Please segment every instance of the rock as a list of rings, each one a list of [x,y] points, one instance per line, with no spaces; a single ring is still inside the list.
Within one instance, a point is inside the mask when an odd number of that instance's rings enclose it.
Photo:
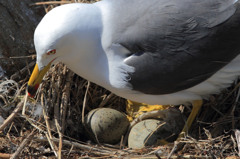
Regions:
[[[4,1],[0,1],[0,13],[1,11],[0,18],[0,65],[4,71],[0,71],[0,77],[5,72],[9,76],[19,70],[25,66],[28,59],[9,59],[9,57],[26,56],[34,53],[33,36],[34,31],[36,26],[41,19],[45,13],[42,6],[31,6],[32,3],[37,2],[37,0],[32,0],[10,1],[6,1],[2,0]]]

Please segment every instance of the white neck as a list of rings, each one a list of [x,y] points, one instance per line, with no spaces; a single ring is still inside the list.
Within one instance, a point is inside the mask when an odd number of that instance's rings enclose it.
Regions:
[[[72,32],[71,36],[72,40],[70,41],[75,41],[75,43],[70,45],[71,46],[64,50],[63,57],[58,61],[61,61],[67,65],[67,67],[80,76],[88,80],[104,87],[109,87],[108,72],[105,70],[108,70],[108,66],[106,54],[104,53],[101,42],[102,25],[101,14],[98,8],[94,5],[88,4],[89,5],[84,4],[84,8],[79,5],[78,13],[75,12],[75,18],[71,18],[77,22],[72,22]]]

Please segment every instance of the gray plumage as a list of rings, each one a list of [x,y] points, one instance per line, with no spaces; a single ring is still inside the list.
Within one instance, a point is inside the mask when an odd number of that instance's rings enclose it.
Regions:
[[[111,10],[112,14],[110,19],[114,19],[112,34],[112,42],[123,46],[131,52],[126,55],[126,59],[125,64],[135,67],[135,72],[129,74],[129,78],[134,90],[142,92],[146,94],[167,94],[183,90],[191,87],[207,79],[232,60],[240,53],[240,18],[239,3],[232,0],[147,0],[132,0],[128,1],[124,0],[117,0],[112,3],[114,10]]]

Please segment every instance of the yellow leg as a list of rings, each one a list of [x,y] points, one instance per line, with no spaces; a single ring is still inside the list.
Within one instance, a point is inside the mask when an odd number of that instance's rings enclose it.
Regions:
[[[196,117],[196,116],[198,113],[203,103],[203,101],[201,100],[195,100],[197,101],[193,101],[192,106],[193,104],[193,108],[188,118],[186,123],[185,124],[184,128],[183,128],[181,133],[179,135],[178,140],[186,135],[188,131],[192,124],[192,123]]]

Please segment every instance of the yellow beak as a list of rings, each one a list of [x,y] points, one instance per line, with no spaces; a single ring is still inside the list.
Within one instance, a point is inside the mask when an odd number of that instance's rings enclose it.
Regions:
[[[51,62],[41,70],[39,72],[39,69],[38,64],[36,64],[30,78],[28,82],[28,95],[32,97],[34,97],[37,90],[39,86],[42,81],[43,78],[46,73],[50,68],[51,64]]]

